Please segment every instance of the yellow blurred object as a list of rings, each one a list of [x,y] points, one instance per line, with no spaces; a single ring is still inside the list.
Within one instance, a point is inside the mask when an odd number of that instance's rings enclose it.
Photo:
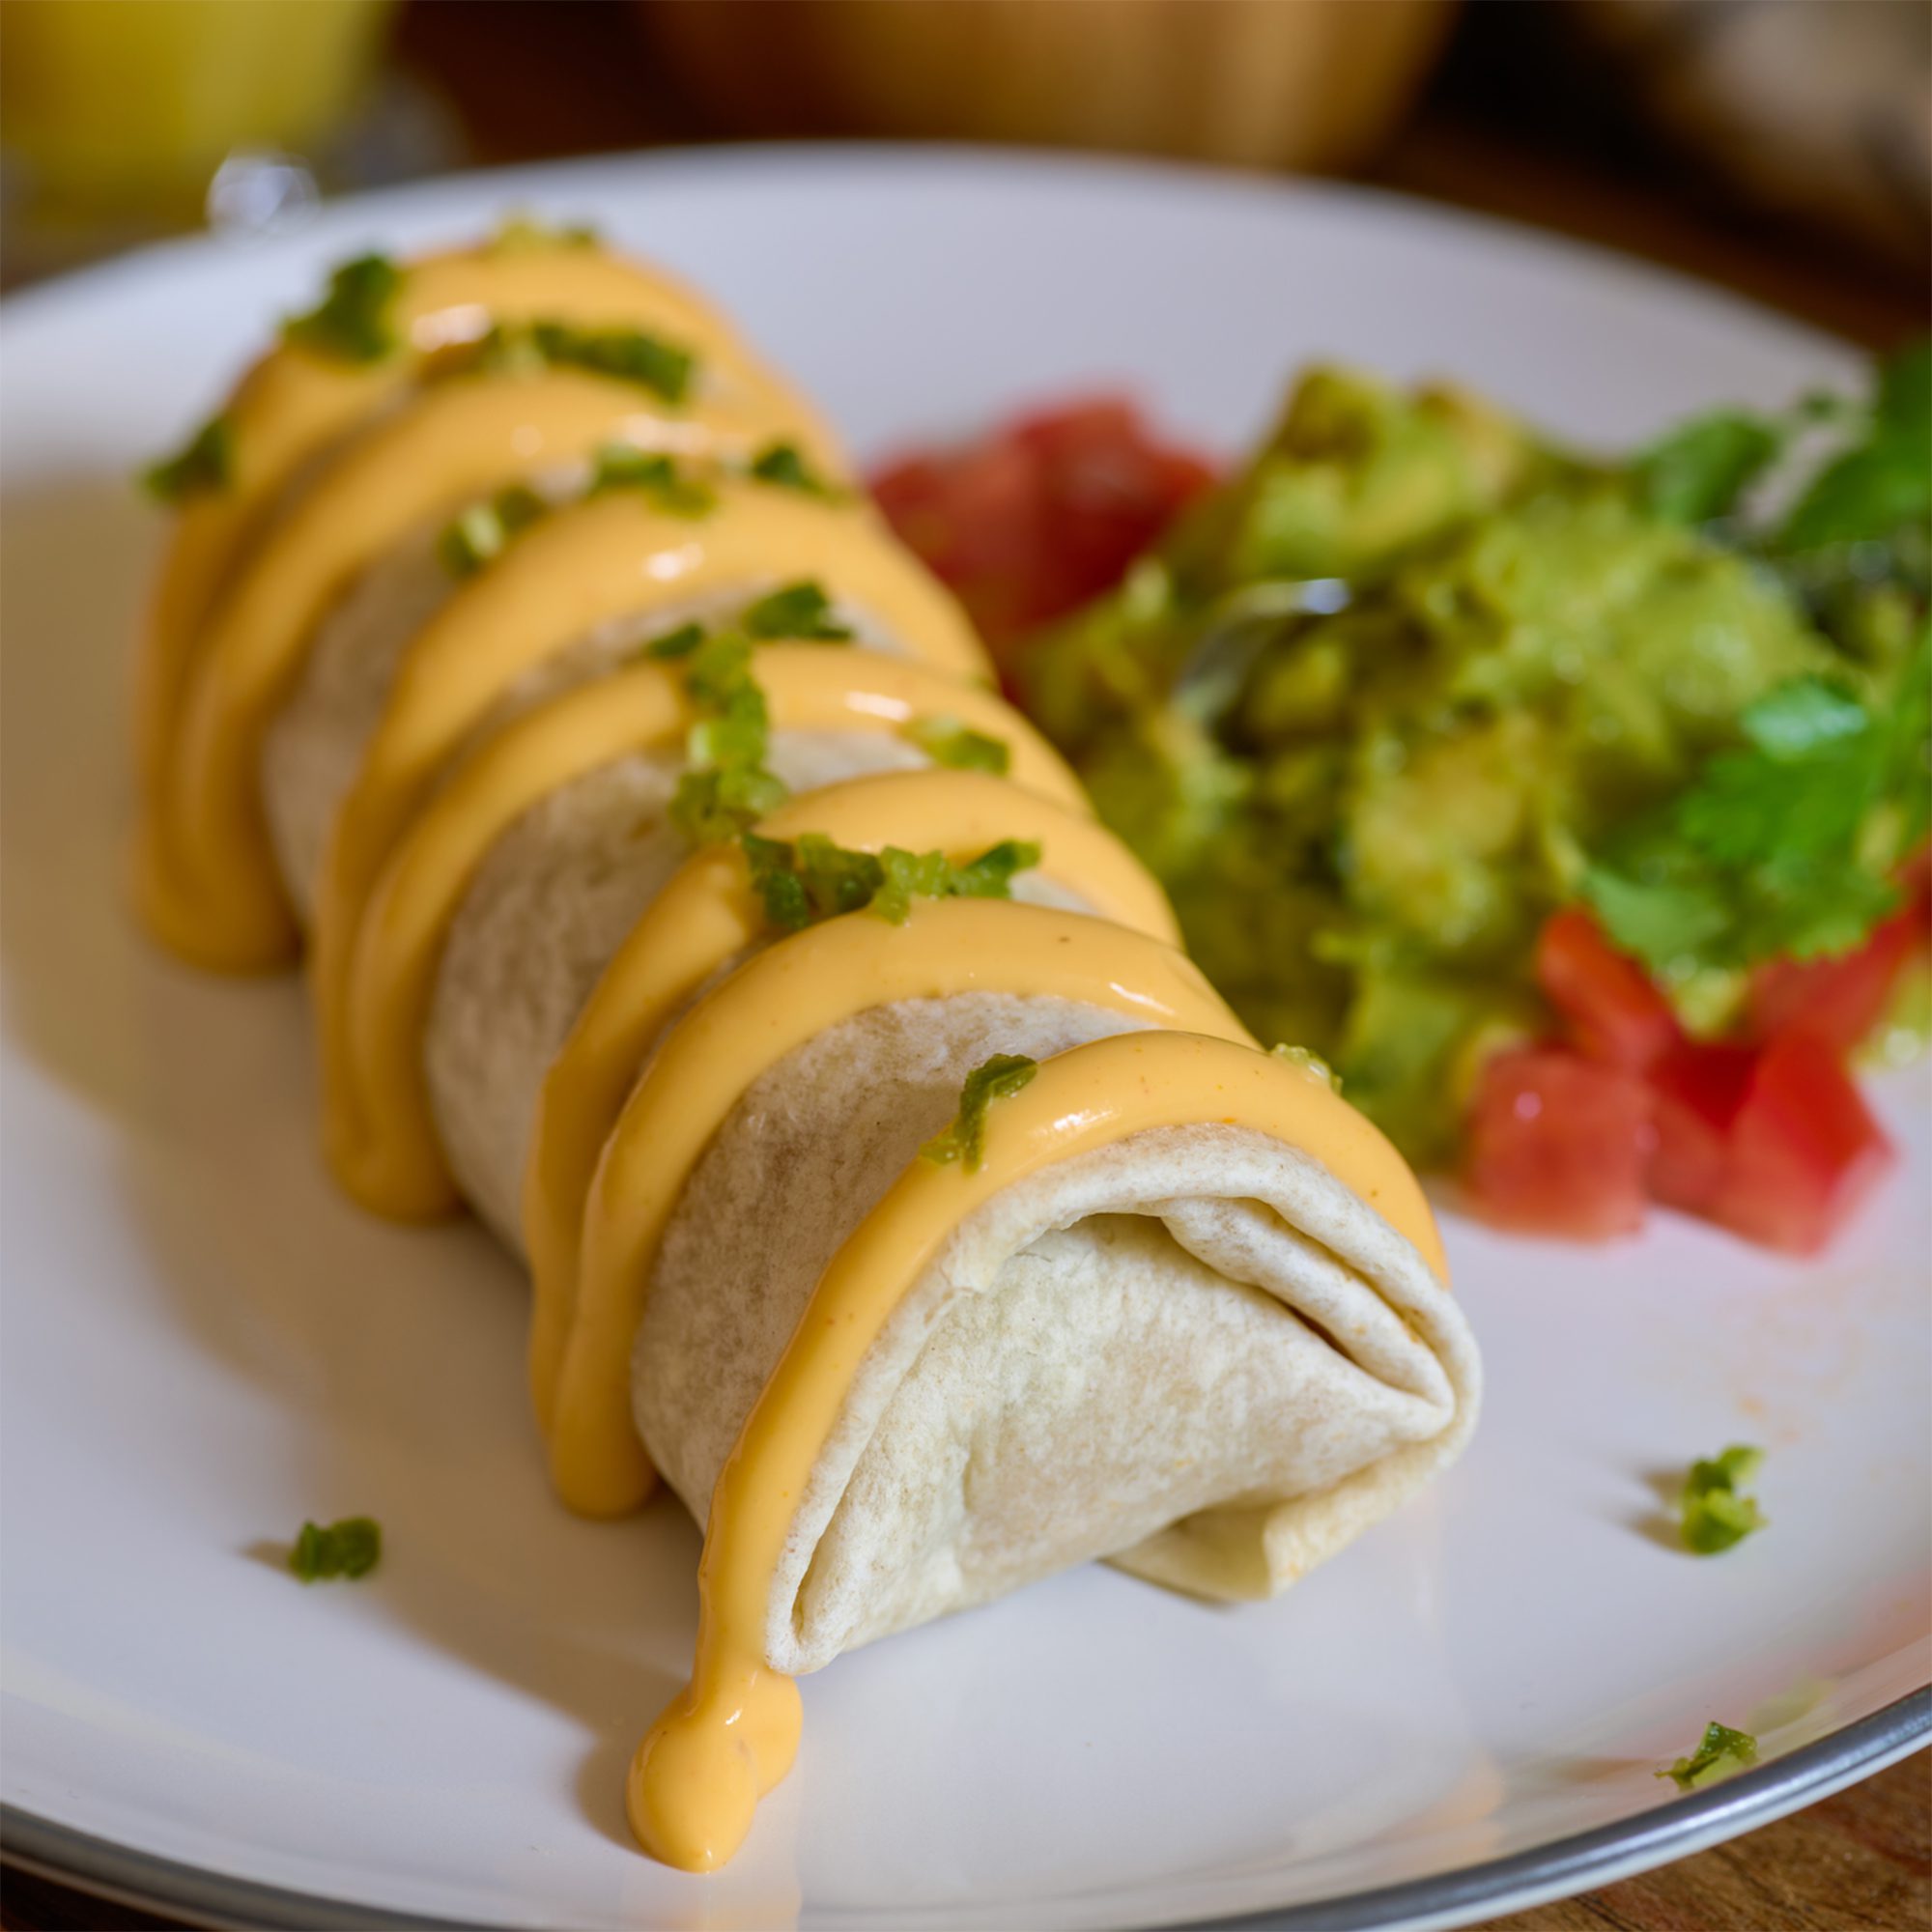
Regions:
[[[698,99],[739,132],[773,135],[822,132],[961,138],[1135,151],[1249,165],[1332,170],[1362,159],[1394,126],[1423,79],[1452,18],[1455,0],[639,0],[659,53]]]
[[[29,170],[32,194],[47,209],[71,217],[171,213],[196,209],[223,156],[242,147],[310,151],[344,118],[372,65],[393,0],[0,0],[0,107],[8,148]]]

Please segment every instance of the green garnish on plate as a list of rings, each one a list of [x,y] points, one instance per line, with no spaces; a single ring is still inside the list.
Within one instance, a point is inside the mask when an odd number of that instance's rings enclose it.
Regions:
[[[373,1571],[382,1557],[382,1533],[380,1524],[372,1519],[360,1516],[341,1520],[326,1526],[305,1520],[290,1552],[289,1568],[304,1583],[336,1578],[358,1579]]]
[[[987,1110],[996,1101],[1016,1094],[1032,1081],[1038,1069],[1037,1061],[1022,1055],[995,1054],[972,1070],[962,1085],[959,1106],[953,1122],[942,1132],[925,1142],[920,1150],[921,1157],[937,1164],[961,1163],[966,1174],[977,1173],[983,1160]]]
[[[320,356],[355,365],[382,361],[400,345],[389,311],[403,283],[404,271],[386,256],[373,252],[342,264],[332,272],[325,298],[312,310],[284,322],[284,339]]]
[[[753,888],[761,896],[770,924],[782,931],[797,931],[820,920],[867,909],[894,924],[904,923],[915,898],[1009,898],[1013,876],[1039,864],[1040,846],[1031,842],[1004,839],[967,862],[956,864],[940,851],[913,852],[890,845],[875,854],[844,848],[825,835],[807,832],[791,842],[746,832],[741,838]]]
[[[1334,1094],[1341,1094],[1343,1086],[1342,1079],[1326,1062],[1304,1046],[1284,1042],[1275,1044],[1270,1050],[1271,1056],[1297,1066],[1321,1079]]]
[[[1932,795],[1923,781],[1924,745],[1932,723],[1932,626],[1926,627],[1888,700],[1863,699],[1844,680],[1807,673],[1775,686],[1740,712],[1741,746],[1715,754],[1674,800],[1606,847],[1605,859],[1585,871],[1582,890],[1613,940],[1667,980],[1694,971],[1740,971],[1767,957],[1804,959],[1852,950],[1900,900],[1891,874],[1925,835]]]
[[[1655,1773],[1659,1778],[1670,1778],[1683,1790],[1696,1789],[1719,1781],[1757,1763],[1757,1742],[1751,1735],[1713,1720],[1708,1724],[1696,1751]]]
[[[753,457],[749,467],[749,474],[757,481],[829,500],[838,499],[845,494],[814,470],[797,444],[784,440],[778,440],[763,446]]]
[[[647,497],[653,506],[670,515],[696,519],[709,514],[716,508],[716,494],[705,480],[685,473],[671,456],[619,442],[602,444],[595,453],[587,494],[593,496],[620,490],[639,491]]]
[[[687,690],[700,716],[687,735],[689,766],[678,781],[668,810],[669,821],[696,845],[735,838],[790,795],[787,786],[764,765],[769,746],[769,712],[765,694],[751,670],[753,641],[740,631],[725,631],[706,638],[685,656]]]
[[[489,252],[496,254],[514,254],[594,247],[600,244],[601,237],[594,225],[582,222],[554,223],[527,212],[518,212],[506,216],[499,224],[488,243]]]
[[[952,769],[979,771],[1004,777],[1010,767],[1010,749],[1005,741],[971,728],[951,717],[916,718],[904,727],[903,735],[926,753],[935,765]]]
[[[832,601],[822,585],[813,580],[798,580],[782,585],[751,603],[742,613],[740,621],[747,633],[759,640],[795,639],[805,641],[846,642],[854,637],[850,628],[832,617]]]
[[[156,500],[176,506],[193,496],[220,491],[232,481],[234,459],[233,426],[224,414],[216,414],[204,423],[179,451],[142,470],[139,481],[144,489]]]
[[[496,325],[478,345],[469,363],[493,370],[574,369],[639,385],[673,406],[687,400],[698,362],[691,351],[646,331],[619,327],[584,327],[554,321],[538,320],[525,323]]]
[[[459,580],[474,575],[498,555],[514,536],[546,515],[550,506],[544,497],[524,484],[511,484],[496,492],[492,497],[469,507],[439,534],[436,544],[437,557],[447,574]]]
[[[1767,1524],[1755,1499],[1743,1493],[1743,1486],[1753,1478],[1763,1460],[1763,1451],[1743,1445],[1731,1445],[1714,1459],[1700,1460],[1690,1467],[1680,1496],[1681,1534],[1687,1549],[1704,1556],[1727,1550]]]

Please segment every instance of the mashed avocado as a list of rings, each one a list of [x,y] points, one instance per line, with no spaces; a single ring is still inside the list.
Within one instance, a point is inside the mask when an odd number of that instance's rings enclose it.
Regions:
[[[1102,812],[1167,884],[1196,957],[1262,1038],[1300,1042],[1334,1064],[1349,1092],[1415,1159],[1436,1161],[1451,1152],[1470,1082],[1485,1051],[1543,1023],[1528,966],[1536,932],[1551,909],[1579,895],[1594,861],[1677,798],[1739,736],[1742,714],[1790,680],[1839,680],[1868,698],[1882,697],[1922,607],[1922,589],[1863,558],[1864,585],[1807,579],[1714,526],[1780,446],[1781,430],[1758,426],[1749,462],[1724,438],[1722,476],[1692,448],[1652,488],[1656,467],[1592,465],[1552,449],[1480,401],[1439,388],[1405,395],[1363,377],[1321,369],[1305,378],[1264,448],[1109,597],[1037,641],[1021,659],[1028,707],[1074,756]]]

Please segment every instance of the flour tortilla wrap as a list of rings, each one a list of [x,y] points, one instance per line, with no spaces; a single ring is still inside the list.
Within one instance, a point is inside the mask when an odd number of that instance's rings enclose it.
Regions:
[[[1401,1504],[1458,1453],[1475,1421],[1481,1372],[1463,1316],[1411,1245],[1309,1156],[1247,1130],[1208,1124],[1147,1132],[1013,1185],[972,1219],[904,1299],[861,1370],[802,1499],[769,1605],[768,1662],[786,1674],[814,1669],[854,1645],[1000,1594],[1069,1564],[1101,1556],[1174,1587],[1215,1598],[1259,1598],[1279,1590]],[[952,1118],[965,1073],[995,1051],[1045,1056],[1124,1029],[1120,1015],[1062,1000],[978,994],[880,1007],[831,1029],[773,1066],[741,1100],[694,1174],[661,1250],[634,1361],[634,1412],[652,1460],[701,1521],[716,1477],[827,1261],[925,1140]]]
[[[360,577],[317,627],[299,682],[267,733],[262,763],[263,795],[279,868],[304,924],[309,923],[329,828],[354,781],[409,646],[458,588],[436,551],[446,518],[415,529]],[[474,743],[513,714],[634,654],[642,642],[692,622],[723,622],[778,584],[771,575],[758,575],[702,595],[671,599],[640,598],[639,608],[579,635],[559,635],[550,657],[516,681],[469,739]],[[831,613],[852,631],[856,644],[894,655],[915,655],[876,613],[835,594]],[[588,478],[587,467],[576,465],[536,480],[543,494],[559,503],[581,497]]]
[[[1463,1315],[1410,1244],[1308,1156],[1251,1132],[1210,1124],[1145,1133],[1013,1186],[961,1229],[941,1264],[916,1283],[866,1363],[809,1484],[772,1596],[767,1660],[787,1674],[816,1668],[856,1644],[997,1595],[1072,1563],[1105,1557],[1170,1586],[1219,1599],[1271,1595],[1404,1502],[1458,1453],[1475,1420],[1480,1368]],[[1044,1057],[1124,1029],[1121,1014],[1064,999],[977,994],[883,1006],[837,1025],[775,1065],[732,1110],[684,1193],[654,1269],[634,1362],[634,1415],[652,1460],[700,1522],[721,1467],[827,1261],[924,1141],[952,1118],[965,1073],[995,1051]],[[520,1249],[520,1189],[542,1079],[607,961],[687,852],[663,820],[678,760],[637,755],[557,789],[497,842],[463,899],[440,969],[424,1052],[437,1125],[462,1192],[508,1245]],[[795,791],[921,761],[895,734],[777,732],[771,759]],[[1036,874],[1017,881],[1015,897],[1080,907]]]

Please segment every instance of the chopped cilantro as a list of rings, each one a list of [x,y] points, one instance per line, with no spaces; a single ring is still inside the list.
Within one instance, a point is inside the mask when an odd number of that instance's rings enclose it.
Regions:
[[[761,482],[830,499],[842,494],[815,470],[795,443],[780,440],[766,445],[756,453],[749,468],[751,476]]]
[[[907,919],[914,897],[1009,898],[1012,877],[1039,863],[1040,849],[1036,843],[1003,840],[971,860],[957,865],[938,850],[915,853],[888,845],[876,855],[842,847],[823,834],[803,833],[794,845],[747,832],[742,840],[753,887],[763,900],[769,922],[782,931],[796,931],[818,920],[867,908],[895,925]]]
[[[904,728],[904,735],[927,754],[934,764],[947,768],[982,771],[1003,776],[1010,766],[1010,749],[1004,741],[965,726],[957,720],[948,717],[918,718]]]
[[[671,515],[696,518],[709,514],[716,507],[716,496],[707,483],[682,473],[673,458],[664,453],[645,450],[632,444],[613,442],[601,445],[595,455],[589,494],[595,495],[621,489],[641,491],[656,507]]]
[[[520,211],[507,215],[499,224],[488,244],[490,252],[499,254],[529,253],[552,249],[591,247],[599,244],[601,239],[596,228],[588,223],[554,224],[531,213]]]
[[[1914,344],[1882,365],[1863,440],[1844,450],[1816,474],[1790,512],[1776,537],[1777,547],[1789,553],[1878,539],[1932,516],[1932,338]]]
[[[305,1583],[337,1577],[360,1578],[375,1569],[382,1555],[382,1533],[380,1525],[368,1517],[352,1517],[325,1526],[305,1520],[289,1556],[289,1569]]]
[[[671,405],[686,400],[697,363],[691,352],[643,331],[615,327],[587,329],[558,322],[538,320],[525,325],[497,324],[480,345],[480,357],[485,367],[513,368],[534,364],[576,369],[642,386]]]
[[[145,469],[139,478],[144,488],[157,500],[177,504],[195,495],[222,491],[232,479],[234,456],[232,426],[225,415],[217,414],[209,419],[178,452]]]
[[[448,575],[460,579],[475,574],[497,555],[514,535],[541,518],[550,508],[545,498],[525,485],[513,484],[500,489],[489,498],[470,506],[440,532],[436,545],[438,558]]]
[[[1730,409],[1699,416],[1674,429],[1636,458],[1636,481],[1645,509],[1666,521],[1690,525],[1706,523],[1732,512],[1747,489],[1768,469],[1784,447],[1787,432],[1781,423]]]
[[[735,631],[705,638],[687,656],[686,688],[700,716],[687,734],[688,768],[678,782],[669,809],[670,821],[696,844],[736,837],[789,795],[784,783],[764,765],[769,737],[769,715],[764,694],[751,670],[752,640]]]
[[[1700,1460],[1691,1466],[1680,1496],[1681,1533],[1687,1549],[1705,1556],[1728,1549],[1766,1524],[1755,1498],[1743,1494],[1741,1486],[1750,1481],[1762,1462],[1761,1450],[1733,1444],[1715,1459]]]
[[[1695,1751],[1655,1774],[1659,1778],[1669,1777],[1683,1790],[1695,1789],[1720,1780],[1757,1762],[1757,1742],[1750,1734],[1710,1721]]]
[[[285,339],[317,355],[343,362],[365,363],[382,360],[399,345],[389,310],[403,281],[403,271],[386,257],[373,252],[341,265],[332,272],[327,294],[317,308],[284,323]]]
[[[644,657],[660,660],[670,660],[690,656],[703,643],[705,636],[702,626],[695,622],[688,622],[646,642],[642,647]]]
[[[831,600],[822,586],[815,581],[802,580],[782,585],[747,606],[740,620],[749,635],[764,641],[782,639],[811,641],[850,641],[852,630],[831,618]]]
[[[987,1111],[992,1102],[1015,1094],[1032,1081],[1038,1069],[1037,1063],[1024,1055],[995,1054],[971,1071],[963,1083],[958,1110],[950,1127],[921,1146],[921,1157],[940,1165],[959,1161],[968,1174],[979,1171],[983,1159]]]
[[[1811,675],[1776,686],[1741,715],[1742,747],[1709,759],[1694,781],[1661,813],[1633,830],[1584,874],[1583,889],[1614,941],[1668,980],[1704,968],[1736,969],[1775,957],[1804,958],[1846,952],[1857,946],[1898,900],[1889,874],[1922,838],[1932,808],[1932,778],[1927,765],[1932,688],[1932,623],[1923,627],[1895,703],[1881,711],[1868,707],[1844,687]]]
[[[1342,1080],[1328,1063],[1304,1046],[1287,1043],[1278,1043],[1270,1049],[1271,1056],[1297,1066],[1317,1076],[1338,1094],[1342,1092]]]

